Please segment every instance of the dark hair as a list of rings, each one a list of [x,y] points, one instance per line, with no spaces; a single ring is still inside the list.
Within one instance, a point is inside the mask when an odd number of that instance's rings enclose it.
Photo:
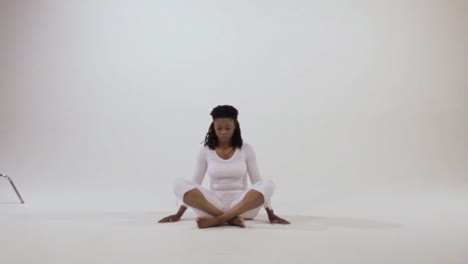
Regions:
[[[238,114],[238,110],[232,106],[228,105],[219,105],[212,110],[210,114],[213,118],[213,120],[216,118],[229,118],[233,119],[235,123],[235,127],[233,135],[231,141],[231,145],[236,148],[241,148],[243,144],[243,140],[241,136],[241,132],[240,125],[237,119]],[[214,126],[214,121],[210,125],[204,141],[204,146],[208,146],[213,151],[218,144],[218,139],[215,133]]]

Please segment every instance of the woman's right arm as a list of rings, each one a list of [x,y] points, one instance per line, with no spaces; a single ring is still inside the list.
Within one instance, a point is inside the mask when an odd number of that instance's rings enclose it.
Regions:
[[[194,173],[192,177],[192,181],[197,184],[201,185],[205,176],[207,169],[206,150],[207,149],[203,147],[199,152],[196,159],[196,165]],[[160,223],[173,222],[179,221],[185,212],[187,208],[186,206],[182,205],[181,205],[177,213],[163,218],[158,222]]]
[[[158,221],[159,223],[176,222],[180,220],[182,216],[185,212],[187,208],[186,206],[182,205],[179,209],[177,213],[169,216],[165,217]]]

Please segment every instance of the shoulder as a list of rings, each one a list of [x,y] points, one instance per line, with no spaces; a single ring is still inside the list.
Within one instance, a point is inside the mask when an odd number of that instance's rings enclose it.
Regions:
[[[253,149],[252,145],[247,142],[244,141],[242,145],[242,149],[244,150],[248,150],[249,148],[249,150]]]
[[[206,146],[201,146],[203,147],[200,147],[197,154],[197,158],[200,159],[205,159],[210,149]]]
[[[251,144],[247,143],[248,142],[243,142],[242,151],[246,153],[248,155],[246,156],[255,155],[255,153],[254,149]]]

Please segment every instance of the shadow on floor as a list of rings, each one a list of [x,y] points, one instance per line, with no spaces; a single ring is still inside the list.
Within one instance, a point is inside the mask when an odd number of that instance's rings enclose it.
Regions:
[[[340,228],[363,229],[382,229],[401,228],[402,226],[401,224],[388,221],[361,218],[341,217],[312,216],[294,215],[284,215],[284,218],[292,223],[290,226],[295,226],[294,230],[295,229],[304,230],[316,230],[321,229]],[[268,221],[259,221],[271,225]],[[252,220],[256,222],[260,220]],[[289,227],[289,225],[284,226]]]

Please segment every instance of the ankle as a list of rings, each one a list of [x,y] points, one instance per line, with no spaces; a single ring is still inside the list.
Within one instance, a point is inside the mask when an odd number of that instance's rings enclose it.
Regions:
[[[234,219],[234,217],[224,216],[225,215],[221,215],[215,218],[221,223],[224,223]]]

